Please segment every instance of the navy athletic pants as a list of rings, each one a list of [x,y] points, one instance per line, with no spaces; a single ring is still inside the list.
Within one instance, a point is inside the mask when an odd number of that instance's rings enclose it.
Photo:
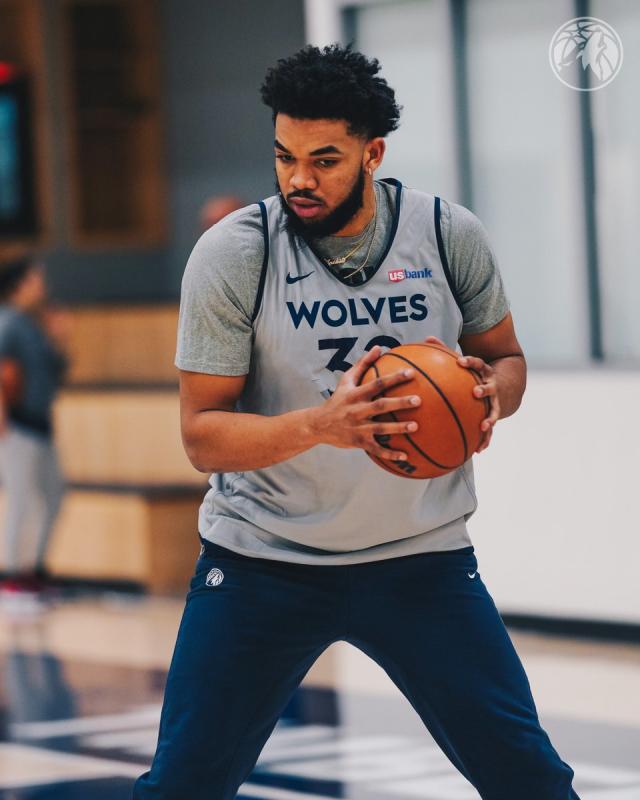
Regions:
[[[312,664],[331,643],[344,639],[376,661],[405,695],[447,757],[476,788],[483,800],[579,800],[572,786],[573,770],[561,760],[540,725],[527,677],[493,601],[481,579],[473,547],[447,552],[421,554],[361,564],[334,566],[303,565],[244,556],[203,540],[205,549],[196,564],[166,684],[157,749],[151,769],[136,781],[133,800],[232,800],[252,770],[281,713]]]

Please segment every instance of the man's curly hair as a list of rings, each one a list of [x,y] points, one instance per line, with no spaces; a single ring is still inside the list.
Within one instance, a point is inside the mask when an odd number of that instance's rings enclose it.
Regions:
[[[274,122],[279,112],[297,119],[321,119],[346,120],[350,134],[367,138],[384,137],[398,127],[401,108],[395,101],[395,92],[382,77],[376,77],[381,67],[377,59],[369,59],[361,53],[352,50],[351,43],[345,47],[335,44],[321,48],[310,45],[306,46],[290,57],[278,60],[277,65],[269,69],[260,91],[264,103],[271,108]]]

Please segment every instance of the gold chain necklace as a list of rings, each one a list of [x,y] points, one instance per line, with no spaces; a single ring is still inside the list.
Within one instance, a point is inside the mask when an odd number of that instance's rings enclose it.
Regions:
[[[324,260],[327,265],[330,266],[342,265],[360,249],[364,243],[368,234],[367,227],[360,238],[352,249],[344,256],[331,259],[332,258],[325,258]]]
[[[368,262],[375,239],[375,237],[377,226],[377,198],[376,201],[376,207],[374,221],[374,227],[372,237],[368,248],[367,253],[363,262],[358,268],[348,274],[349,275],[342,276],[344,280],[351,278],[362,271],[366,266]]]

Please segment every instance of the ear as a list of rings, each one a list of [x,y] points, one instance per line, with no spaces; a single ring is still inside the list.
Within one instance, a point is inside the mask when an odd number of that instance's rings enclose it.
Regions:
[[[383,137],[377,137],[368,141],[365,147],[364,156],[364,168],[368,175],[372,175],[375,170],[379,167],[383,159],[386,147],[385,141]]]

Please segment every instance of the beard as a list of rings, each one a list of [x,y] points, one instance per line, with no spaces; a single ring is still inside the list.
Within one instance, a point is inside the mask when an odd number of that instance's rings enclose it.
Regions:
[[[283,210],[285,214],[286,226],[289,233],[300,236],[305,239],[311,239],[335,234],[347,225],[363,205],[365,182],[365,172],[362,166],[347,197],[332,211],[324,219],[306,221],[298,216],[290,207],[281,191],[276,177],[276,190]],[[311,193],[302,190],[291,194],[293,198],[297,197],[301,198],[314,199]]]

